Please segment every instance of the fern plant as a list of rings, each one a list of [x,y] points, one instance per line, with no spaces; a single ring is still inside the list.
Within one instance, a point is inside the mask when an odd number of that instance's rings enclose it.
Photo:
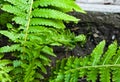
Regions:
[[[108,50],[104,52],[105,41],[103,41],[99,43],[90,55],[83,57],[85,58],[79,57],[73,57],[65,58],[61,60],[58,60],[56,64],[56,66],[53,70],[53,74],[50,79],[50,82],[79,82],[79,79],[84,78],[86,78],[88,82],[98,82],[99,79],[99,82],[120,82],[120,47],[117,46],[117,41],[113,42],[113,44],[109,45]]]
[[[75,10],[79,12],[85,12],[80,8],[79,8],[73,0],[5,0],[9,3],[4,5],[3,4],[2,10],[3,10],[10,13],[14,15],[15,16],[11,19],[16,23],[12,24],[8,23],[7,26],[10,29],[6,30],[0,30],[0,34],[1,34],[9,38],[9,41],[12,43],[9,45],[7,45],[0,48],[0,53],[9,53],[10,51],[11,57],[12,57],[16,58],[13,61],[12,59],[13,67],[14,69],[9,73],[13,82],[40,82],[40,79],[44,79],[43,73],[47,74],[45,73],[47,73],[45,66],[50,66],[51,59],[50,61],[49,56],[56,56],[53,52],[52,46],[66,46],[71,48],[72,46],[73,48],[77,41],[78,42],[86,40],[84,35],[80,35],[76,36],[68,30],[65,30],[65,26],[63,22],[67,22],[72,21],[76,23],[80,20],[76,18],[65,13]]]

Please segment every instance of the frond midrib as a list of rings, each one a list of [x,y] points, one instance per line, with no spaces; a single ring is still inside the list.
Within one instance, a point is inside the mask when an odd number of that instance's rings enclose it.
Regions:
[[[31,16],[32,12],[33,0],[31,0],[30,8],[28,16],[28,21],[26,25],[25,37],[24,41],[26,42],[28,33],[28,28],[29,30],[30,24]]]
[[[86,69],[97,68],[95,69],[104,68],[116,67],[120,67],[120,64],[108,64],[106,65],[101,65],[89,66],[85,66],[81,67],[71,68],[71,69],[67,71],[67,70],[64,72],[71,72],[75,70]]]

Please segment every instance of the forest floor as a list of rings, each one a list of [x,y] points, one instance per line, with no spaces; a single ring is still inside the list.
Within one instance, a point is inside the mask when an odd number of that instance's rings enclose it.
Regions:
[[[74,49],[68,52],[68,55],[81,56],[89,55],[95,47],[98,43],[99,44],[100,41],[105,40],[106,42],[106,47],[114,41],[117,40],[119,46],[120,44],[120,28],[114,28],[114,26],[109,25],[105,24],[107,25],[103,24],[104,25],[98,25],[94,23],[87,23],[87,24],[83,22],[79,22],[78,24],[72,24],[74,23],[67,24],[67,28],[68,28],[77,35],[82,34],[86,35],[87,39],[86,38],[86,42],[83,46],[82,48],[78,43]],[[65,53],[64,48],[59,48],[61,47],[55,49],[56,54],[59,54],[57,55],[62,57],[58,57],[59,58],[63,57],[61,56],[64,55],[65,57]]]

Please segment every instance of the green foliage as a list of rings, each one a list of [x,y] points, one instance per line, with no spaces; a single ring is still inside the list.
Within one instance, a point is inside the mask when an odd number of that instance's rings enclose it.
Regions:
[[[0,13],[0,18],[1,22],[0,20],[0,25],[5,27],[7,23],[10,23],[13,16],[14,15],[11,15],[8,13],[1,11],[3,13]]]
[[[10,65],[13,63],[11,61],[6,59],[2,59],[4,55],[2,54],[0,54],[0,82],[12,82],[11,79],[10,74],[9,76],[9,72],[14,68],[11,66]],[[10,66],[8,66],[8,65],[9,65]]]
[[[0,29],[7,29],[5,27],[7,23],[11,23],[11,20],[13,17],[14,16],[9,13],[5,12],[1,9],[4,3],[5,5],[6,3],[6,1],[4,0],[0,0]]]
[[[49,81],[52,82],[78,82],[78,79],[86,77],[87,81],[90,82],[97,82],[98,79],[100,82],[119,82],[120,80],[120,71],[119,73],[120,69],[120,46],[119,48],[116,41],[115,41],[110,45],[109,46],[107,50],[107,51],[104,52],[105,41],[103,41],[99,43],[90,55],[86,56],[82,58],[83,57],[76,57],[72,56],[74,57],[65,58],[61,60],[58,60],[56,64],[56,66],[57,67],[53,68],[53,73]],[[98,78],[99,76],[99,79]]]
[[[15,60],[12,60],[13,65],[12,65],[14,69],[11,72],[10,70],[10,74],[12,82],[38,82],[42,79],[44,79],[43,73],[47,74],[46,67],[46,66],[50,66],[51,59],[50,61],[49,56],[56,56],[53,51],[52,46],[66,46],[70,48],[73,48],[76,43],[77,42],[81,42],[85,40],[85,36],[83,35],[78,35],[77,37],[72,33],[68,30],[65,30],[65,26],[63,22],[67,22],[72,21],[76,23],[80,20],[76,18],[65,13],[74,10],[85,13],[84,12],[84,11],[78,7],[74,1],[70,0],[6,0],[8,3],[4,5],[3,4],[2,10],[6,11],[6,12],[10,13],[14,16],[12,19],[13,22],[14,20],[14,24],[7,24],[8,30],[0,30],[0,34],[1,34],[9,38],[9,41],[12,43],[9,45],[7,45],[0,48],[0,53],[6,53],[10,52],[12,53],[8,53],[14,57],[15,57]]]
[[[4,1],[5,0],[0,0],[0,9],[2,5],[3,5]]]

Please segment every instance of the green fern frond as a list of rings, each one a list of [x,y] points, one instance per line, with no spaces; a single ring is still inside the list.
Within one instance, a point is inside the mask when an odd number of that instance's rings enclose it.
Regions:
[[[18,39],[23,39],[24,35],[25,34],[18,34],[14,32],[10,32],[5,30],[1,30],[0,33],[1,34],[7,37],[14,42],[18,42]]]
[[[25,11],[29,9],[29,6],[27,4],[27,0],[26,1],[24,0],[25,1],[21,0],[5,0],[12,4],[23,10],[25,10]]]
[[[27,66],[24,78],[23,77],[24,81],[25,82],[29,82],[33,80],[34,79],[33,75],[35,74],[35,69],[34,71],[35,67],[36,69],[34,59],[30,62],[29,66]]]
[[[39,6],[44,7],[53,6],[61,9],[61,10],[66,12],[73,11],[73,9],[76,11],[80,12],[85,13],[81,8],[77,6],[75,2],[70,0],[56,0],[58,1],[54,0],[39,0],[41,1],[37,0],[36,0],[33,5],[34,9],[35,8]],[[59,3],[58,4],[58,2],[59,2]]]
[[[13,44],[15,45],[1,47],[0,49],[0,53],[3,53],[16,51],[21,51],[22,53],[22,46],[21,49],[19,44]]]
[[[6,66],[6,65],[11,63],[11,61],[9,60],[0,60],[0,68],[2,68],[2,66]]]
[[[10,71],[14,69],[13,68],[12,66],[7,66],[12,64],[12,62],[11,61],[6,59],[2,59],[2,57],[5,55],[0,54],[1,58],[0,59],[0,81],[3,82],[12,82],[11,79],[10,75],[9,74]]]
[[[95,69],[91,68],[89,68],[85,71],[87,71],[86,75],[87,77],[87,81],[90,82],[88,81],[96,82],[97,81],[98,73],[98,69],[94,68]]]
[[[91,60],[90,58],[91,62],[91,63],[89,64],[93,66],[98,64],[99,61],[100,63],[101,54],[102,56],[105,45],[105,41],[104,41],[100,43],[99,46],[96,47],[90,55],[91,56]]]
[[[120,75],[118,71],[119,71],[120,66],[120,62],[116,62],[120,60],[120,49],[118,49],[118,46],[116,41],[114,41],[110,46],[109,44],[108,50],[104,53],[103,53],[104,51],[105,41],[103,41],[99,43],[90,55],[83,58],[79,57],[81,58],[75,57],[69,57],[68,59],[66,58],[62,60],[59,60],[56,64],[57,67],[55,68],[53,73],[54,73],[52,77],[51,77],[49,81],[52,82],[60,81],[67,82],[78,82],[78,79],[81,78],[86,77],[87,81],[90,82],[97,82],[98,79],[101,82],[111,82],[111,80],[115,82],[119,82],[120,81],[119,77]],[[104,62],[106,63],[103,63]],[[62,77],[64,78],[61,78]]]
[[[110,73],[111,71],[109,67],[105,67],[103,68],[99,68],[100,80],[100,82],[112,82],[110,81],[111,77]]]
[[[52,26],[59,29],[60,28],[64,29],[65,27],[62,21],[58,20],[47,19],[39,18],[34,18],[32,19],[31,20],[30,25],[36,26],[39,25],[48,26]]]
[[[114,58],[113,59],[117,61],[115,61],[110,63],[116,64],[120,63],[120,47],[119,47],[116,53],[119,55],[114,55]]]
[[[111,59],[115,54],[116,56],[116,52],[118,47],[117,46],[117,42],[115,42],[109,46],[108,49],[104,55],[103,55],[101,63],[104,65],[105,64],[110,63]]]
[[[52,56],[57,56],[53,53],[53,49],[47,46],[45,46],[41,51]]]
[[[53,34],[57,32],[54,28],[50,28],[45,26],[30,26],[28,34],[29,33],[35,33],[40,35],[40,33],[44,33]]]
[[[14,17],[12,20],[16,22],[18,24],[22,24],[20,25],[26,26],[27,22],[27,20],[23,17]]]
[[[35,62],[36,66],[37,66],[41,69],[43,73],[47,74],[47,70],[46,69],[42,63],[43,62],[38,61],[40,60],[35,60]]]
[[[3,31],[0,31],[0,34],[4,34],[2,35],[9,37],[7,38],[11,38],[9,39],[13,41],[17,38],[15,38],[15,33],[12,33],[8,31],[3,30],[5,31],[1,30]]]
[[[112,79],[113,77],[112,81],[115,82],[119,82],[120,80],[119,76],[120,78],[119,71],[120,73],[120,68],[118,67],[112,67],[111,70],[113,71],[112,74]],[[117,60],[112,62],[112,59],[111,62],[112,63],[115,65],[120,63],[120,47],[119,47],[115,55],[114,56],[113,60]],[[117,54],[117,55],[116,56],[116,54]]]
[[[1,30],[0,33],[1,34],[9,38],[9,41],[11,41],[11,45],[9,46],[5,46],[0,48],[0,53],[6,53],[11,52],[12,56],[16,58],[18,60],[13,60],[13,66],[14,68],[12,72],[10,73],[14,76],[12,76],[12,81],[15,82],[19,82],[17,81],[24,82],[33,82],[39,80],[43,78],[43,73],[47,74],[45,67],[50,65],[51,60],[50,60],[49,56],[56,56],[53,52],[52,46],[61,46],[63,45],[68,47],[68,46],[73,48],[77,41],[78,42],[82,42],[85,40],[85,36],[81,35],[80,37],[80,35],[76,37],[74,36],[76,35],[67,30],[66,32],[64,22],[68,22],[71,21],[76,22],[80,21],[76,18],[65,13],[66,12],[75,10],[77,11],[84,12],[79,8],[78,8],[74,2],[70,0],[5,0],[8,2],[7,4],[3,6],[2,10],[6,11],[9,13],[13,14],[14,16],[11,20],[15,22],[13,24],[7,25],[9,29],[10,30]]]
[[[115,82],[120,82],[120,77],[119,79],[120,75],[120,68],[118,67],[114,67],[111,69],[113,70],[112,75],[113,75],[112,78],[113,78],[112,81]]]
[[[76,21],[76,22],[80,19],[77,19],[74,17],[66,14],[57,10],[49,9],[45,9],[41,8],[43,9],[36,9],[32,12],[34,17],[40,17],[49,18],[61,20],[68,21]]]
[[[37,0],[36,0],[33,5],[34,8],[35,6],[35,8],[39,6],[43,7],[52,6],[61,7],[59,8],[63,7],[61,8],[66,8],[70,10],[71,10],[71,7],[67,4],[65,3],[69,1],[59,0],[57,1],[55,0],[39,0],[41,1]],[[59,3],[57,2],[60,1],[59,2]],[[57,3],[59,4],[55,4]]]
[[[5,11],[6,11],[15,15],[20,16],[26,17],[26,15],[23,10],[20,9],[14,6],[10,5],[4,5],[2,9]]]

